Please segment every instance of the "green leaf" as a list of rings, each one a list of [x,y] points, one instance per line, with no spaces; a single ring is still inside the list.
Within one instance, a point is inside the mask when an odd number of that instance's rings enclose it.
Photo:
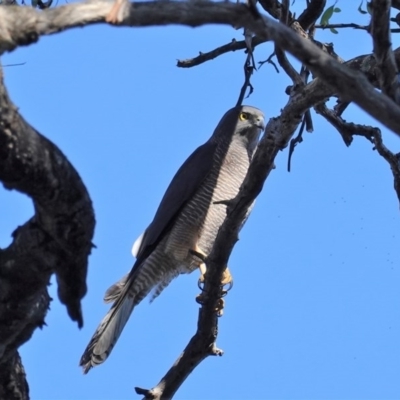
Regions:
[[[336,34],[340,33],[334,28],[330,28],[330,31],[335,34]]]
[[[328,24],[331,17],[332,17],[334,10],[334,6],[331,6],[327,8],[321,17],[320,24],[324,26]]]
[[[331,6],[326,9],[321,17],[320,21],[320,25],[325,26],[329,24],[330,20],[330,19],[333,15],[333,13],[337,12],[341,12],[341,9],[335,6],[338,0],[336,0],[332,6]]]

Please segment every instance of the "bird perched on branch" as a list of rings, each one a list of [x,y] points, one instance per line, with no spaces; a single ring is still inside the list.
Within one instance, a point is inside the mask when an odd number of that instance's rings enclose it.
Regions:
[[[86,373],[93,367],[104,362],[111,352],[134,308],[152,291],[152,300],[179,274],[190,273],[199,267],[203,277],[205,270],[204,261],[211,251],[219,229],[226,216],[227,202],[236,196],[246,175],[261,132],[264,128],[264,117],[262,112],[254,107],[238,106],[229,110],[222,118],[209,140],[193,152],[180,168],[172,180],[160,204],[153,220],[146,230],[134,243],[132,251],[137,259],[131,271],[119,281],[107,290],[104,300],[113,304],[95,332],[82,357],[80,363]],[[227,269],[221,285],[230,283],[233,279]]]

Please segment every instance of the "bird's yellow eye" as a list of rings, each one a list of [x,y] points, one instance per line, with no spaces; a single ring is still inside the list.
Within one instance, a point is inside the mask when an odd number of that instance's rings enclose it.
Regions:
[[[239,119],[242,121],[248,120],[249,118],[249,117],[248,113],[242,112],[241,112],[239,116]]]

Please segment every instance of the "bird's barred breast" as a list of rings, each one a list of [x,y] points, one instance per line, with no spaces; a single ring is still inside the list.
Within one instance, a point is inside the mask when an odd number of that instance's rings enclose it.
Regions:
[[[237,194],[249,167],[249,158],[246,148],[237,146],[233,142],[219,168],[213,169],[212,173],[208,176],[192,199],[186,205],[172,228],[165,245],[165,252],[177,260],[181,273],[188,273],[194,270],[199,264],[199,260],[190,254],[188,250],[192,249],[207,255],[211,252],[218,231],[226,216],[226,204],[214,204],[223,201],[228,201],[234,198]]]

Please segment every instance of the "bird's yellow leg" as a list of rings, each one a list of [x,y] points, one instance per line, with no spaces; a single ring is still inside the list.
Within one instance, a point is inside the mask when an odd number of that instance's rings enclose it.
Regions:
[[[224,270],[221,282],[221,298],[219,299],[215,310],[218,317],[223,316],[223,310],[225,303],[223,298],[232,287],[233,285],[233,278],[228,268],[228,267]],[[203,287],[205,279],[206,267],[205,261],[207,257],[203,251],[196,246],[195,249],[190,249],[189,253],[198,258],[202,261],[199,265],[200,275],[198,282],[199,288],[203,291]],[[203,292],[196,297],[196,301],[200,304],[203,304]],[[224,289],[225,285],[229,285],[228,289]]]
[[[196,245],[194,249],[190,249],[189,252],[192,255],[198,258],[201,262],[198,266],[200,271],[200,277],[198,283],[200,289],[202,290],[201,286],[200,285],[204,284],[204,280],[205,280],[204,276],[206,272],[206,266],[205,261],[207,257],[207,255]]]
[[[224,270],[221,282],[221,286],[229,285],[229,286],[226,290],[226,292],[230,290],[233,286],[233,278],[230,272],[228,267],[227,266],[225,270]]]
[[[206,265],[204,262],[199,265],[200,276],[198,281],[198,285],[201,290],[203,289],[199,286],[202,285],[203,285],[205,281]]]
[[[199,287],[202,291],[204,289],[200,286],[204,284],[205,278],[206,269],[206,265],[205,261],[207,257],[206,255],[199,247],[195,246],[195,248],[189,250],[189,253],[198,258],[202,261],[199,265],[200,275],[199,282],[198,280]],[[233,278],[230,272],[228,267],[227,266],[225,270],[224,270],[221,282],[221,286],[223,287],[227,285],[229,285],[229,287],[224,291],[224,295],[232,288],[233,284]]]

